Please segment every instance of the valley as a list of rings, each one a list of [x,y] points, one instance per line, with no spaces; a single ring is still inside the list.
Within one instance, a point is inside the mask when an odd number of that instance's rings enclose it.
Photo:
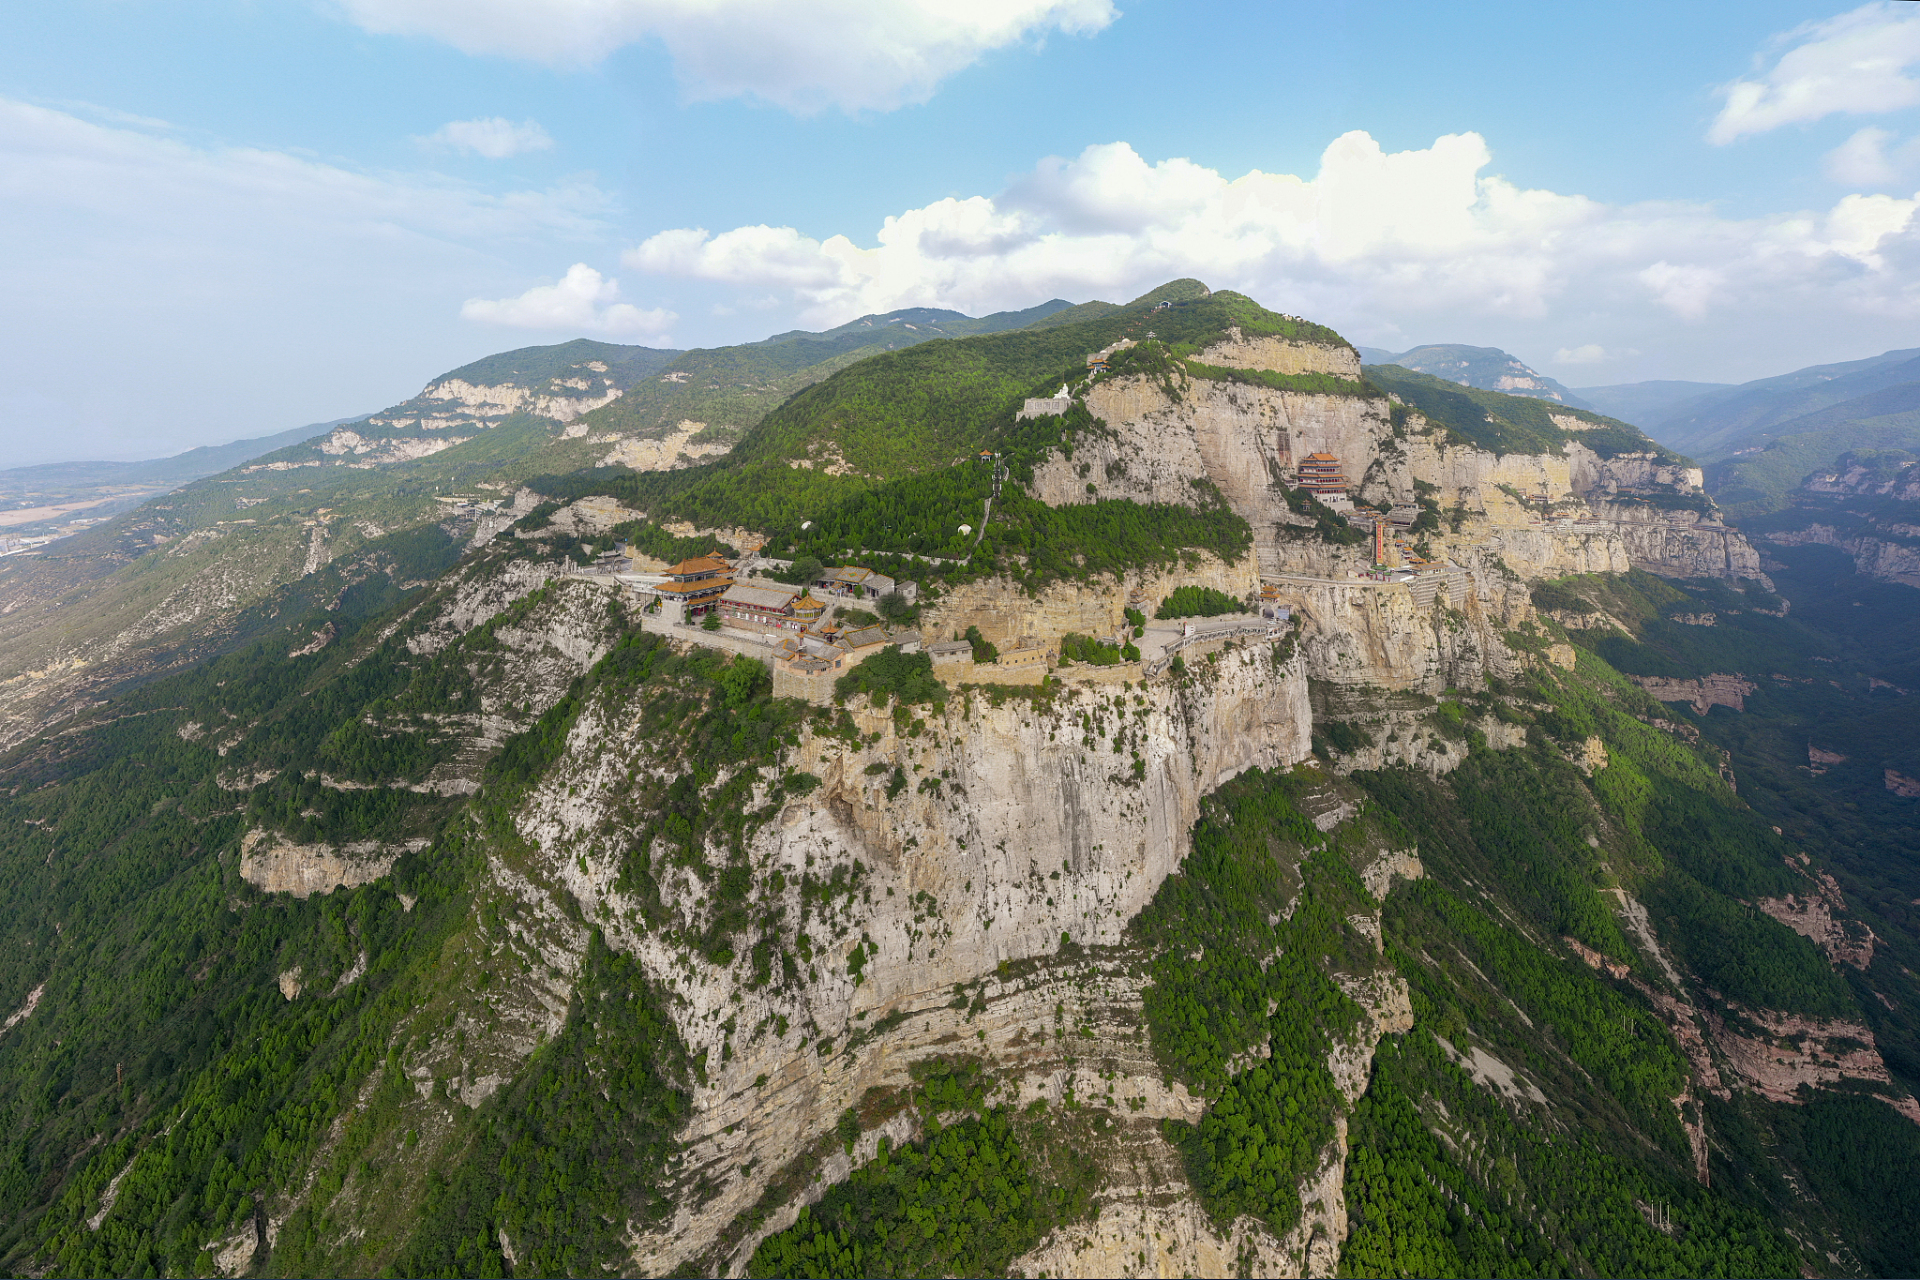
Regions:
[[[737,347],[684,353],[583,342],[506,353],[433,379],[416,399],[242,460],[0,567],[1,1266],[32,1275],[1903,1275],[1920,1263],[1920,839],[1913,458],[1876,443],[1812,464],[1757,511],[1720,458],[1692,458],[1490,348],[1418,347],[1424,369],[1372,360],[1325,326],[1183,279],[1132,300],[968,317],[919,309]]]

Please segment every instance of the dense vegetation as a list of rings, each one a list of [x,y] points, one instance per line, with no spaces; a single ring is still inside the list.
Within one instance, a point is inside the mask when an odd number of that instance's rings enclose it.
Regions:
[[[1155,611],[1154,618],[1163,620],[1190,617],[1209,617],[1245,611],[1244,603],[1215,588],[1186,585],[1175,588]]]
[[[449,1175],[431,1179],[421,1224],[392,1266],[393,1275],[424,1276],[508,1275],[502,1240],[515,1250],[514,1273],[581,1276],[618,1268],[625,1262],[627,1230],[656,1224],[669,1208],[656,1190],[678,1145],[674,1138],[689,1110],[686,1051],[653,986],[632,957],[611,953],[595,930],[560,1038],[537,1052],[515,1085],[489,1101],[470,1150]],[[325,1255],[307,1260],[290,1244],[280,1256],[289,1271],[317,1270]],[[297,1234],[313,1215],[308,1209],[286,1228]]]
[[[882,1134],[876,1155],[800,1214],[793,1226],[767,1237],[753,1253],[748,1274],[757,1277],[991,1276],[1004,1274],[1011,1260],[1041,1241],[1053,1226],[1082,1218],[1091,1206],[1092,1168],[1050,1135],[1044,1102],[1022,1114],[983,1103],[991,1081],[982,1080],[975,1065],[964,1064],[935,1070],[912,1095],[926,1133],[920,1141],[895,1146]],[[850,1142],[861,1130],[851,1111],[846,1119]]]
[[[905,653],[897,646],[889,645],[878,652],[871,654],[835,682],[835,695],[839,700],[865,693],[876,707],[895,701],[903,705],[945,702],[947,694],[946,686],[934,676],[931,659],[925,652]]]
[[[619,387],[668,367],[684,353],[678,351],[608,343],[589,339],[576,339],[560,344],[516,349],[491,355],[443,374],[436,382],[458,380],[481,386],[506,384],[543,389],[554,379],[582,372],[581,366],[595,361],[609,366],[608,374]],[[576,389],[559,388],[561,395]]]
[[[1761,437],[1740,440],[1745,446],[1764,440],[1764,448],[1721,459],[1707,470],[1709,490],[1741,524],[1789,507],[1792,493],[1810,473],[1834,465],[1845,452],[1857,450],[1913,450],[1920,447],[1920,389],[1909,383],[1860,397],[1780,424]]]
[[[1727,1201],[1686,1178],[1621,1157],[1592,1135],[1567,1136],[1542,1109],[1506,1105],[1444,1056],[1428,1029],[1420,1028],[1380,1046],[1373,1081],[1351,1121],[1346,1190],[1351,1234],[1341,1258],[1341,1276],[1538,1276],[1565,1275],[1697,1276],[1784,1275],[1796,1270],[1796,1251],[1785,1235],[1758,1210]],[[1675,1229],[1663,1232],[1652,1223],[1656,1212]]]
[[[861,318],[822,333],[794,331],[753,343],[678,353],[612,403],[593,411],[582,419],[595,434],[610,430],[658,438],[688,419],[709,424],[704,434],[725,432],[729,443],[794,393],[864,359],[922,342],[1021,328],[1072,309],[1058,300],[1024,310],[974,318],[955,312],[929,308],[911,308]]]
[[[1064,663],[1083,663],[1096,666],[1111,666],[1124,662],[1139,661],[1139,650],[1129,640],[1117,645],[1075,633],[1068,633],[1061,641],[1060,658]]]
[[[1290,799],[1308,780],[1255,771],[1237,778],[1212,796],[1193,834],[1192,852],[1132,924],[1133,933],[1156,950],[1144,1005],[1155,1052],[1169,1073],[1214,1101],[1197,1127],[1168,1122],[1168,1137],[1181,1147],[1200,1198],[1220,1224],[1250,1212],[1282,1235],[1299,1216],[1298,1180],[1316,1164],[1332,1133],[1338,1093],[1325,1063],[1329,1049],[1354,1031],[1361,1013],[1327,975],[1332,969],[1363,973],[1371,967],[1371,945],[1355,933],[1347,917],[1367,904],[1366,892],[1343,859],[1323,851],[1299,861],[1322,837]],[[1258,1045],[1268,1049],[1268,1060],[1236,1072],[1236,1060]]]
[[[1148,348],[1176,362],[1205,349],[1237,325],[1245,336],[1279,336],[1305,342],[1345,345],[1331,330],[1267,311],[1243,295],[1207,291],[1196,282],[1176,282],[1125,306],[1069,323],[1047,324],[955,340],[935,340],[861,361],[797,393],[771,413],[725,458],[706,466],[597,482],[594,491],[612,494],[657,520],[687,520],[699,527],[743,526],[774,531],[776,545],[833,559],[852,546],[924,558],[962,555],[956,525],[971,524],[985,495],[983,470],[973,460],[982,448],[1001,452],[1016,479],[1028,478],[1041,450],[1070,441],[1092,422],[1015,419],[1022,401],[1086,379],[1085,356],[1124,337],[1158,336]],[[1019,512],[1010,493],[1005,502],[1013,545],[1002,548],[1031,559],[1052,540],[1067,537],[1061,568],[1098,556],[1101,530],[1079,527],[1071,515],[1055,526],[1034,510]],[[1176,508],[1148,511],[1131,538],[1150,554],[1155,546],[1210,547],[1239,540],[1238,530],[1207,530],[1199,541],[1180,528],[1154,529],[1182,518]],[[964,474],[897,490],[878,507],[855,504],[858,494],[912,477],[933,477],[950,470]]]
[[[672,565],[695,557],[718,554],[731,560],[739,555],[737,550],[711,534],[687,536],[673,534],[650,521],[628,521],[616,526],[611,532],[612,538],[627,545],[633,553],[653,558]]]
[[[1684,463],[1685,459],[1651,440],[1639,429],[1613,419],[1550,401],[1467,387],[1395,365],[1369,365],[1367,377],[1446,430],[1451,440],[1498,453],[1558,453],[1566,442],[1576,441],[1604,458],[1626,453],[1648,453],[1665,462]],[[1570,431],[1553,422],[1554,417],[1568,417],[1590,425]]]

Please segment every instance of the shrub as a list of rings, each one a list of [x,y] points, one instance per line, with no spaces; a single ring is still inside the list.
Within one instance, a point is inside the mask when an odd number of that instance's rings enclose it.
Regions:
[[[1116,665],[1124,659],[1121,648],[1075,633],[1069,633],[1062,640],[1061,655],[1063,662],[1082,662],[1097,666]]]
[[[835,683],[835,696],[843,699],[859,693],[867,693],[878,706],[894,699],[904,705],[920,703],[944,703],[947,689],[933,674],[931,658],[925,652],[905,654],[896,646],[890,645],[865,659]]]
[[[1244,611],[1242,603],[1225,593],[1213,588],[1188,585],[1176,588],[1161,604],[1155,615],[1159,620],[1189,617],[1207,617]]]
[[[976,663],[996,662],[998,655],[997,647],[987,641],[976,626],[969,626],[963,637],[973,648],[973,658]]]

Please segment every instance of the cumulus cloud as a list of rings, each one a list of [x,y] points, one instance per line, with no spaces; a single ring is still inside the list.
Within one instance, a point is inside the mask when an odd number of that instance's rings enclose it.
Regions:
[[[657,339],[679,318],[673,312],[662,309],[646,310],[618,301],[619,283],[584,263],[575,263],[555,284],[534,286],[515,297],[494,300],[470,299],[461,308],[462,318],[496,325],[555,332],[587,332],[618,336],[644,336]]]
[[[703,100],[752,95],[804,114],[827,108],[887,110],[928,99],[941,81],[992,51],[1052,33],[1092,35],[1117,17],[1111,0],[980,0],[962,5],[948,0],[340,0],[347,16],[367,31],[433,37],[471,54],[496,55],[563,67],[593,65],[624,46],[656,39],[666,48],[689,95]]]
[[[1768,67],[1752,78],[1738,79],[1720,88],[1725,103],[1708,130],[1708,140],[1720,145],[1789,124],[1810,122],[1834,113],[1879,114],[1920,103],[1920,81],[1908,72],[1920,58],[1920,14],[1913,5],[1877,1],[1825,21],[1807,23],[1782,37],[1780,43],[1789,47]]]
[[[1734,221],[1695,204],[1606,205],[1581,196],[1523,187],[1486,171],[1492,160],[1484,139],[1471,133],[1441,137],[1430,148],[1388,153],[1363,131],[1335,138],[1311,177],[1253,171],[1232,179],[1182,158],[1150,163],[1125,142],[1094,145],[1071,159],[1049,157],[997,195],[948,198],[888,217],[868,244],[843,234],[817,238],[790,227],[664,230],[625,253],[624,264],[645,271],[789,295],[809,323],[830,324],[907,305],[944,306],[974,312],[1027,305],[1046,296],[1125,298],[1171,277],[1192,276],[1247,292],[1278,308],[1332,320],[1382,343],[1423,317],[1444,317],[1457,334],[1468,324],[1516,325],[1553,317],[1570,302],[1645,322],[1696,322],[1714,314],[1836,310],[1920,316],[1907,260],[1916,201],[1879,195],[1849,195],[1827,210]]]
[[[449,122],[420,141],[428,145],[447,148],[492,159],[501,159],[528,152],[553,148],[553,140],[541,125],[531,119],[517,124],[500,117]]]
[[[1573,348],[1560,348],[1552,358],[1553,362],[1559,364],[1582,365],[1603,363],[1610,359],[1609,353],[1601,345],[1589,343]]]

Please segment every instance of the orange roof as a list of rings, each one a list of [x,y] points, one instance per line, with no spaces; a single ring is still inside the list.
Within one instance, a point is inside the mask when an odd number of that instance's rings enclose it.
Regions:
[[[687,576],[727,572],[729,567],[726,561],[716,556],[709,555],[690,558],[666,569],[664,573],[671,576]]]
[[[1337,458],[1333,455],[1325,453],[1316,452],[1312,454],[1308,455],[1307,461],[1337,462]]]
[[[664,582],[654,585],[653,590],[657,595],[692,595],[709,592],[726,590],[733,586],[733,579],[729,576],[716,576],[688,582]]]

